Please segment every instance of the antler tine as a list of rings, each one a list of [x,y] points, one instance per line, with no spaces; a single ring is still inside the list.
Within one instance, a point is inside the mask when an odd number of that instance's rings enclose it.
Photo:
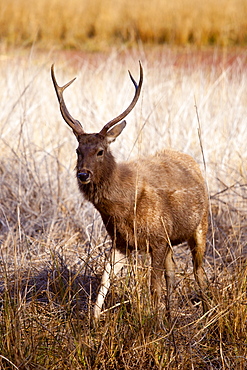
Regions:
[[[84,133],[84,131],[80,122],[72,117],[68,111],[68,110],[65,104],[63,96],[63,92],[67,87],[73,83],[76,78],[73,79],[67,83],[63,86],[59,86],[57,83],[55,76],[54,69],[54,64],[52,64],[51,69],[51,75],[54,86],[59,103],[62,116],[68,125],[72,128],[74,132],[77,136]]]
[[[129,73],[129,75],[135,87],[135,94],[133,99],[127,109],[126,109],[119,115],[110,121],[104,126],[100,132],[101,135],[106,135],[107,131],[113,126],[124,118],[129,114],[136,104],[140,95],[142,85],[143,81],[143,69],[141,63],[142,62],[139,62],[140,68],[140,76],[138,86],[130,71],[128,71]]]

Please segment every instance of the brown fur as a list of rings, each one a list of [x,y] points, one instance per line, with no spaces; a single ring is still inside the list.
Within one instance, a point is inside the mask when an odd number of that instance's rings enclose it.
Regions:
[[[95,316],[99,316],[104,299],[110,284],[109,277],[112,263],[115,274],[120,270],[124,262],[124,257],[128,252],[136,249],[150,252],[152,269],[151,274],[151,289],[156,305],[159,301],[161,293],[162,275],[165,270],[168,300],[170,295],[174,278],[174,263],[172,257],[172,246],[187,240],[191,250],[195,277],[202,294],[204,283],[202,263],[205,250],[208,221],[208,199],[206,187],[198,165],[189,155],[170,150],[165,150],[153,156],[130,162],[118,163],[117,164],[108,146],[120,135],[125,125],[125,120],[117,125],[115,121],[112,129],[108,127],[96,134],[87,134],[80,127],[77,131],[77,121],[73,120],[71,125],[78,140],[78,147],[77,151],[78,159],[76,168],[79,188],[87,200],[93,203],[96,208],[100,213],[106,228],[113,242],[113,249],[103,277],[100,293],[96,303]],[[204,311],[208,308],[202,298]],[[66,119],[67,123],[72,119],[70,115]],[[115,249],[118,257],[114,257]]]
[[[175,245],[184,241],[188,241],[191,248],[196,280],[203,289],[203,281],[202,260],[204,255],[207,229],[208,201],[204,180],[195,161],[188,155],[169,150],[165,150],[155,156],[133,162],[117,164],[106,145],[104,159],[99,162],[90,156],[89,164],[86,169],[92,171],[92,181],[84,186],[78,178],[79,188],[86,198],[92,202],[101,215],[106,228],[115,246],[123,253],[137,249],[151,252],[153,271],[151,281],[151,290],[159,299],[161,287],[161,277],[166,266],[166,274],[171,276],[170,282],[168,276],[167,288],[171,289],[174,268],[172,258],[168,255],[166,261],[165,257],[170,251],[169,243]],[[84,137],[79,139],[78,153],[91,153],[84,145]],[[85,169],[85,162],[81,161],[79,156],[77,167],[77,174]],[[95,148],[91,151],[95,152],[99,145],[96,139]],[[100,142],[100,147],[105,146]],[[95,147],[91,143],[91,148]]]

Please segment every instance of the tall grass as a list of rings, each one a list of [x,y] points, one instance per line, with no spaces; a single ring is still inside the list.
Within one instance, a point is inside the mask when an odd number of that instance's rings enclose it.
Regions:
[[[138,0],[134,2],[129,0],[72,0],[66,3],[62,0],[41,0],[37,1],[21,0],[0,0],[0,40],[12,45],[28,45],[39,42],[41,46],[47,47],[55,44],[72,48],[105,48],[108,44],[123,43],[132,44],[138,41],[150,43],[167,43],[181,45],[191,44],[202,45],[225,45],[246,44],[247,38],[247,4],[245,0],[220,0],[216,1],[210,0],[205,1],[195,0],[176,0],[172,1],[164,0],[143,1]]]
[[[165,49],[140,49],[127,52],[89,55],[82,53],[41,54],[34,51],[28,55],[19,51],[0,60],[0,137],[1,143],[0,166],[0,238],[1,248],[0,265],[1,287],[0,328],[0,368],[6,369],[245,369],[247,365],[246,285],[247,219],[247,150],[246,54],[215,51],[211,54]],[[144,66],[144,86],[140,101],[128,118],[128,125],[111,148],[118,160],[141,156],[168,147],[189,153],[200,163],[207,179],[211,201],[211,217],[205,265],[209,286],[210,311],[204,317],[196,298],[190,253],[185,245],[175,248],[176,272],[176,286],[173,296],[171,322],[166,319],[164,300],[158,313],[152,312],[148,289],[149,263],[138,259],[125,270],[127,274],[117,278],[107,299],[105,311],[98,325],[92,325],[91,312],[105,253],[110,245],[98,214],[82,198],[77,188],[74,174],[76,139],[61,117],[50,76],[50,65],[55,61],[57,78],[61,85],[77,75],[77,80],[64,95],[73,117],[79,118],[87,131],[95,131],[126,107],[133,94],[133,88],[127,73],[127,68],[137,77],[139,58]],[[195,104],[199,115],[202,145],[206,164],[204,169],[198,131],[198,121]]]

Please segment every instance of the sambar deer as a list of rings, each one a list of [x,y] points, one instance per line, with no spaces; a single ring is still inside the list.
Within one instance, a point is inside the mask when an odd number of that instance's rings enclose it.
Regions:
[[[95,319],[99,318],[104,301],[110,285],[110,275],[118,273],[126,262],[126,258],[129,252],[137,249],[147,251],[151,254],[151,290],[154,304],[156,308],[161,295],[162,277],[164,271],[165,273],[168,302],[172,288],[174,277],[174,265],[171,246],[187,241],[192,254],[194,275],[199,287],[204,312],[208,309],[203,293],[204,285],[204,273],[202,265],[205,250],[208,221],[208,199],[206,186],[198,165],[189,155],[170,150],[165,150],[144,159],[120,163],[116,162],[108,146],[120,135],[127,123],[121,120],[128,115],[137,103],[143,82],[143,70],[140,62],[140,77],[138,85],[129,71],[130,76],[135,88],[135,95],[127,109],[115,118],[110,121],[97,133],[85,133],[80,122],[72,117],[66,107],[63,96],[63,92],[75,79],[61,87],[57,84],[54,72],[54,64],[51,68],[51,75],[59,103],[62,116],[66,122],[72,129],[78,141],[76,171],[79,188],[84,197],[91,202],[100,213],[106,229],[112,240],[112,248],[106,263],[94,310]]]

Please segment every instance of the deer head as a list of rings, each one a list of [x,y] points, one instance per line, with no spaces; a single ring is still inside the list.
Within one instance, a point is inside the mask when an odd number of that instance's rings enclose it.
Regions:
[[[64,101],[63,93],[66,88],[74,82],[75,78],[70,81],[63,86],[58,85],[55,77],[54,64],[51,67],[51,74],[56,93],[59,103],[62,116],[66,122],[72,129],[78,141],[79,145],[77,149],[77,154],[78,158],[77,165],[77,177],[80,183],[86,185],[92,181],[100,182],[101,178],[100,173],[105,175],[108,169],[109,171],[109,162],[114,160],[108,148],[109,144],[115,140],[119,136],[126,125],[126,120],[122,121],[131,111],[136,104],[140,95],[143,79],[143,71],[141,63],[139,63],[140,67],[140,76],[138,85],[129,71],[129,75],[133,83],[135,88],[135,94],[129,106],[119,115],[104,125],[100,132],[91,134],[85,133],[80,122],[72,117],[69,112]],[[101,162],[101,166],[97,165]]]

